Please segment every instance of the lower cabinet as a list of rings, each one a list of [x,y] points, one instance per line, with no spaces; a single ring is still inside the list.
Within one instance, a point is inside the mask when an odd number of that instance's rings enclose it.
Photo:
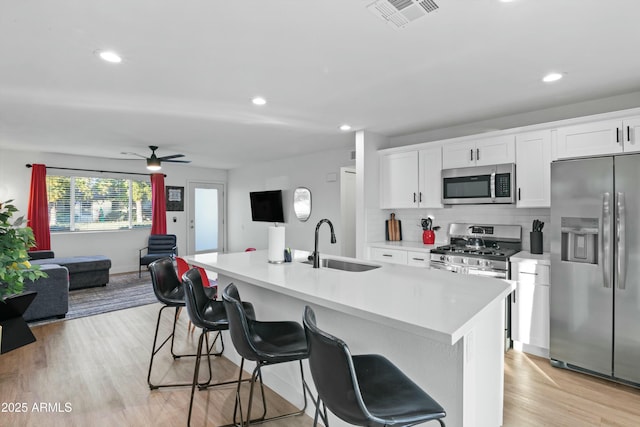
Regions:
[[[370,249],[370,256],[372,260],[377,261],[399,264],[407,264],[407,250],[392,249],[380,248],[374,247]]]
[[[405,249],[397,249],[374,247],[370,247],[370,258],[372,261],[376,261],[406,265],[420,267],[429,267],[430,260],[429,257],[429,253],[424,251],[413,251]]]
[[[511,337],[514,342],[514,348],[520,350],[548,358],[549,346],[549,322],[550,318],[549,305],[549,293],[550,289],[549,276],[549,265],[539,263],[533,260],[512,261],[512,280],[517,281],[517,287],[512,295],[511,308]]]

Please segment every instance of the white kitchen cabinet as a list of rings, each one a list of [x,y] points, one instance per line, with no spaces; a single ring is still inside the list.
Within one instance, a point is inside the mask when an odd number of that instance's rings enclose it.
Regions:
[[[514,342],[514,348],[542,356],[547,358],[549,349],[549,323],[550,319],[549,302],[549,293],[550,289],[549,278],[549,272],[550,266],[540,263],[536,260],[521,259],[521,260],[511,262],[512,274],[512,280],[517,281],[517,287],[512,295],[511,308],[511,337]]]
[[[396,153],[380,156],[380,208],[406,208],[417,207],[417,203],[419,190],[418,185],[419,181],[418,168],[418,163],[419,159],[417,151],[410,151],[406,152]]]
[[[408,251],[404,250],[394,249],[389,249],[374,247],[370,249],[370,256],[371,260],[376,261],[392,263],[399,264],[407,264],[408,256]]]
[[[442,207],[441,200],[441,173],[442,165],[441,146],[431,148],[397,153],[385,154],[380,156],[380,206],[383,209]]]
[[[558,128],[556,153],[558,158],[567,158],[610,154],[640,152],[640,117],[632,117],[621,120],[619,119],[605,120]]]
[[[407,263],[409,266],[424,267],[430,267],[430,254],[426,252],[411,251],[407,251]]]
[[[425,245],[421,242],[409,241],[401,241],[399,242],[380,242],[374,243],[369,246],[369,260],[399,264],[417,267],[429,268],[430,264],[430,248],[434,248],[438,245]]]
[[[506,135],[489,138],[445,144],[442,151],[442,168],[445,169],[476,166],[491,165],[509,163],[515,163],[515,145],[513,135]]]
[[[550,186],[551,144],[551,130],[532,132],[516,135],[515,140],[516,164],[517,207],[550,207]]]
[[[441,177],[442,165],[442,147],[439,146],[431,148],[419,150],[419,192],[418,207],[423,208],[443,208],[441,197],[442,191],[442,181]]]

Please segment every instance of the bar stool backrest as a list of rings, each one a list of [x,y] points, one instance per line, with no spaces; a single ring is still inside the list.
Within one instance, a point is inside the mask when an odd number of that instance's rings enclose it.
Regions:
[[[371,425],[371,418],[365,408],[361,395],[350,352],[345,342],[323,331],[317,327],[315,314],[310,307],[306,305],[303,318],[303,323],[309,348],[309,364],[315,386],[319,397],[330,411],[343,420],[351,424],[363,426]]]
[[[262,359],[252,342],[251,321],[248,317],[237,289],[234,284],[230,284],[224,289],[222,297],[227,314],[229,323],[229,330],[234,347],[240,356],[248,360],[254,361],[258,361]]]
[[[177,275],[172,258],[166,257],[152,262],[149,266],[152,282],[154,292],[159,301],[167,305],[184,305],[184,293],[182,289],[181,283]]]
[[[190,268],[182,277],[182,285],[184,289],[186,307],[191,321],[197,328],[207,328],[207,323],[204,317],[204,310],[207,304],[211,301],[204,292],[201,275],[197,268]]]

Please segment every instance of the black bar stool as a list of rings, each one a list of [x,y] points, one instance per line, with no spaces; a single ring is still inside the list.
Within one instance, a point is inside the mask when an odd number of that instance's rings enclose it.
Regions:
[[[202,330],[199,338],[193,380],[191,386],[191,395],[188,416],[188,421],[187,425],[190,425],[195,388],[198,383],[199,368],[202,355],[203,341],[209,332],[216,332],[216,336],[211,346],[213,346],[219,337],[222,344],[222,350],[219,354],[224,350],[224,344],[220,332],[229,329],[229,323],[223,301],[211,300],[206,293],[202,281],[202,277],[200,272],[197,268],[193,268],[184,273],[182,280],[187,311],[193,325]],[[233,384],[236,380],[212,383],[210,381],[205,384],[199,384],[200,389],[224,385]],[[245,302],[241,305],[249,318],[256,318],[252,304]],[[212,348],[207,346],[207,358],[211,354]],[[237,381],[241,382],[242,370],[240,370],[240,377]]]
[[[176,359],[183,357],[195,357],[197,354],[176,354],[174,351],[174,341],[176,326],[180,308],[185,306],[183,286],[177,275],[172,258],[167,257],[152,262],[149,266],[152,282],[154,292],[157,298],[163,305],[159,311],[156,326],[148,373],[147,381],[151,390],[157,389],[161,387],[167,387],[190,386],[192,383],[183,383],[155,384],[151,382],[152,369],[155,356],[164,346],[170,340],[171,342],[170,349],[172,357]],[[158,347],[157,345],[160,321],[163,311],[168,308],[175,308],[172,332]],[[211,368],[209,365],[209,382],[211,378]],[[208,341],[207,342],[207,348],[209,348]]]
[[[312,375],[318,394],[314,423],[316,427],[319,415],[328,427],[326,408],[339,418],[348,423],[360,426],[411,426],[430,421],[438,421],[441,426],[446,426],[442,420],[447,415],[442,407],[387,359],[379,355],[352,355],[345,342],[317,328],[314,311],[306,305],[303,318],[303,323],[309,347],[309,362]],[[323,413],[319,410],[322,401]]]
[[[304,379],[302,360],[309,358],[304,330],[299,323],[291,321],[260,321],[250,318],[243,307],[236,285],[230,284],[224,289],[223,298],[229,321],[229,329],[232,341],[236,350],[242,358],[240,369],[241,376],[245,359],[257,362],[253,374],[252,372],[246,422],[243,418],[242,407],[240,399],[240,381],[238,383],[234,408],[233,425],[237,425],[237,414],[239,409],[241,426],[252,423],[259,423],[303,414],[307,405],[307,395],[308,387]],[[267,407],[261,373],[261,369],[265,366],[292,361],[298,361],[300,365],[304,403],[303,408],[297,412],[266,418]],[[260,380],[263,408],[263,412],[260,418],[251,419],[254,385],[257,380]]]

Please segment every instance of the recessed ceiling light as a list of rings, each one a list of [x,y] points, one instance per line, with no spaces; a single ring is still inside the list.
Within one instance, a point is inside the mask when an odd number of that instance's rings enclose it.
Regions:
[[[351,126],[347,124],[344,124],[339,127],[339,129],[342,131],[347,131],[351,130]]]
[[[564,77],[562,73],[553,72],[544,76],[542,80],[543,82],[548,83],[557,81],[563,78]]]
[[[108,62],[115,63],[120,63],[122,62],[122,58],[116,53],[112,51],[99,51],[99,54],[100,58]]]
[[[266,100],[264,98],[260,97],[255,97],[252,99],[252,103],[256,105],[264,105],[266,104]]]

